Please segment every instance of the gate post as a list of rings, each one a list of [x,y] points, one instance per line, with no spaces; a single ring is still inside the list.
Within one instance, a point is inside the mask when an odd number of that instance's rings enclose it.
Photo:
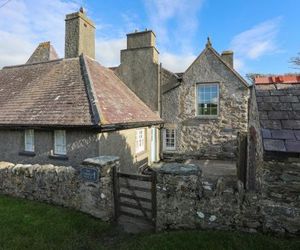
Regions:
[[[157,175],[155,171],[152,171],[151,180],[151,191],[152,207],[152,218],[154,226],[154,230],[156,231],[156,225],[157,209],[157,202],[156,189],[157,179]]]
[[[115,221],[117,221],[119,217],[120,213],[119,194],[119,183],[118,172],[118,168],[116,165],[113,169],[113,187],[114,205],[114,213],[115,211],[114,217]]]
[[[247,179],[247,160],[248,162],[247,155],[248,152],[247,147],[247,134],[245,133],[238,133],[238,150],[237,169],[237,175],[239,180],[243,182],[244,186],[246,186]]]

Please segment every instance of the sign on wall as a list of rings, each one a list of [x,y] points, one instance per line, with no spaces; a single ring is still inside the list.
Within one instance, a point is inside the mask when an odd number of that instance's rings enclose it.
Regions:
[[[94,182],[98,182],[99,178],[99,173],[98,169],[84,167],[80,169],[80,178],[85,181]]]

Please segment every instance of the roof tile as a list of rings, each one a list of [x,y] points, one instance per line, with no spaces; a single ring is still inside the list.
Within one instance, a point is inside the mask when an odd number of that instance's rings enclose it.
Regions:
[[[286,149],[288,152],[295,153],[300,153],[300,141],[286,141],[285,144]]]
[[[263,142],[264,146],[264,149],[268,151],[285,152],[286,150],[284,143],[284,141],[282,140],[266,139],[265,138]]]
[[[271,132],[273,140],[274,139],[280,139],[291,140],[295,140],[296,138],[293,130],[272,130]]]
[[[283,111],[269,111],[268,114],[268,118],[271,119],[279,120],[284,119],[289,119],[289,114],[287,112]]]
[[[300,129],[300,120],[283,120],[282,123],[282,127],[285,129]]]

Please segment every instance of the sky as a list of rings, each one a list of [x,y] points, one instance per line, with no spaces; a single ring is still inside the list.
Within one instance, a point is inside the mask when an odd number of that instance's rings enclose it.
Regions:
[[[174,72],[184,72],[205,47],[208,36],[211,40],[213,47],[220,53],[224,50],[234,50],[234,67],[244,76],[249,73],[276,74],[300,72],[289,63],[291,57],[296,56],[300,51],[300,21],[299,14],[300,0],[253,0],[249,1],[239,0],[113,0],[50,0],[0,0],[0,67],[25,63],[40,42],[51,41],[60,56],[64,56],[64,49],[65,15],[79,10],[80,6],[84,7],[90,17],[96,24],[96,59],[105,66],[118,66],[120,59],[120,50],[126,48],[126,34],[138,30],[152,29],[155,33],[157,40],[157,47],[160,53],[160,60],[164,67]]]

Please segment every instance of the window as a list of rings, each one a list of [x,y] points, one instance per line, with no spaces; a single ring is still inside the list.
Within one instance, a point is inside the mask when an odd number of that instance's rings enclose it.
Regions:
[[[54,154],[61,155],[66,155],[66,131],[64,130],[55,130],[54,133]]]
[[[25,151],[28,152],[34,152],[34,130],[32,129],[28,129],[26,130],[25,131]]]
[[[167,150],[175,150],[176,146],[176,136],[175,129],[170,128],[166,128],[165,130],[164,128],[164,149]]]
[[[219,112],[219,85],[217,84],[198,84],[197,87],[197,115],[199,116],[203,116],[210,117],[217,116]]]
[[[143,129],[137,129],[136,132],[136,153],[139,153],[145,151],[145,130]]]

